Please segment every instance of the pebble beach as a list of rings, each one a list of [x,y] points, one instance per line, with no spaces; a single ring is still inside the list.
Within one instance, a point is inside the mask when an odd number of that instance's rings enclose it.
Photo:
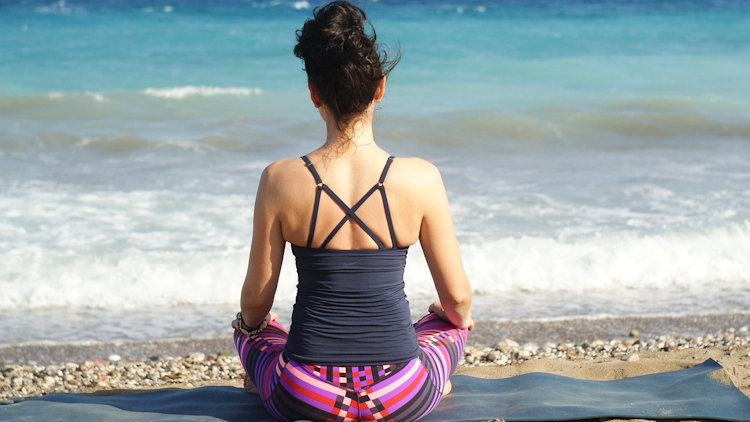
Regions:
[[[550,341],[551,333],[538,331],[538,327],[525,325],[526,335],[518,327],[512,332],[519,341],[507,336],[490,344],[482,333],[497,323],[479,323],[466,348],[457,373],[488,378],[504,377],[540,371],[588,379],[607,380],[686,368],[711,358],[722,364],[732,382],[746,395],[750,396],[750,328],[745,325],[718,330],[708,329],[701,334],[683,337],[673,335],[645,336],[638,328],[632,328],[616,338],[581,338],[576,341]],[[47,394],[61,392],[111,394],[163,388],[191,388],[206,385],[226,385],[241,386],[244,372],[229,339],[206,339],[82,346],[27,346],[2,349],[2,371],[0,375],[0,403],[8,404]],[[741,315],[683,318],[687,323],[700,324],[702,318],[728,320],[744,320]],[[642,321],[641,326],[648,327],[656,321]],[[529,339],[529,331],[537,331],[537,337]],[[582,324],[582,321],[567,321],[568,325]],[[613,321],[604,321],[601,326],[605,327]]]

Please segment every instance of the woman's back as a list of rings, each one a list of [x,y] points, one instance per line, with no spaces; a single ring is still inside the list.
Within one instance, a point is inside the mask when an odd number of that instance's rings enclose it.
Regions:
[[[356,209],[356,215],[369,228],[385,247],[394,247],[391,240],[386,211],[390,214],[396,240],[396,247],[407,247],[418,240],[425,209],[430,206],[430,193],[439,192],[442,188],[437,170],[430,164],[420,159],[395,157],[387,170],[383,185],[387,204],[387,211],[381,194],[374,192]],[[266,175],[270,189],[277,192],[274,205],[280,211],[279,218],[284,239],[294,245],[307,246],[316,202],[316,180],[301,158],[279,160],[267,168]],[[355,152],[335,158],[329,158],[319,150],[307,155],[323,183],[351,209],[370,190],[377,185],[390,155],[373,144],[363,147],[353,147]],[[319,247],[346,215],[346,209],[337,203],[331,195],[323,191],[320,195],[311,247]],[[377,249],[378,245],[359,223],[350,217],[340,228],[325,246],[329,249]]]
[[[346,173],[350,166],[335,166],[336,160],[330,160],[326,169],[338,170],[338,178],[335,172],[327,172],[331,179],[341,181],[341,173],[348,174],[348,182],[339,185],[347,194],[344,200],[324,181],[316,166],[306,155],[301,160],[314,183],[315,196],[311,207],[304,201],[296,201],[296,196],[283,196],[294,203],[280,208],[290,215],[305,214],[294,209],[292,205],[305,206],[312,210],[308,232],[304,245],[292,241],[298,274],[298,286],[291,326],[284,351],[287,357],[303,362],[344,365],[378,365],[408,362],[420,355],[415,332],[411,322],[409,305],[405,295],[403,278],[407,249],[398,247],[385,184],[394,160],[392,156],[387,157],[379,173],[365,190],[362,186],[362,180],[370,176],[368,168],[358,174]],[[379,222],[385,221],[387,237],[377,235],[359,215],[363,206],[381,206]],[[328,248],[346,225],[348,236],[337,243],[350,247]],[[333,223],[332,216],[338,221],[331,229],[317,230],[318,222]],[[355,247],[358,243],[364,242],[363,232],[377,248]],[[350,163],[358,164],[374,162],[357,160],[350,156]],[[324,198],[336,208],[320,206]],[[362,193],[352,200],[351,195],[358,190]],[[368,220],[375,221],[374,215],[368,215]],[[319,244],[315,238],[325,238]]]

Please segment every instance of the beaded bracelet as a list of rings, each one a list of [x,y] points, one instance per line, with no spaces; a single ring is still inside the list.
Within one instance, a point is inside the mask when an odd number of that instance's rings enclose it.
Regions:
[[[238,312],[236,316],[236,328],[242,333],[249,336],[255,335],[267,327],[269,319],[270,319],[268,314],[258,325],[254,327],[250,327],[245,324],[242,318],[241,312]]]

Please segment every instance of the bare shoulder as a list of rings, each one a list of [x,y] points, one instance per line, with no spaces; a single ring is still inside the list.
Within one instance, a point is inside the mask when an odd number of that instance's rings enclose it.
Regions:
[[[395,179],[410,186],[417,191],[429,190],[442,187],[442,181],[440,173],[437,167],[429,161],[420,158],[412,157],[399,157],[394,161],[393,170]]]
[[[291,181],[299,178],[302,173],[306,171],[303,160],[296,158],[289,158],[287,159],[280,159],[268,165],[263,171],[261,178],[261,185],[264,185],[278,189],[288,186]]]
[[[418,235],[423,217],[433,211],[437,204],[443,202],[438,199],[447,197],[439,170],[435,165],[423,159],[410,157],[398,158],[392,163],[393,173],[388,175],[387,184],[388,193],[393,199],[395,204],[393,208],[400,210],[400,214],[396,217],[402,221],[411,221],[411,230],[405,232],[414,232],[414,242]]]
[[[258,188],[258,196],[268,203],[269,205],[282,208],[289,205],[290,201],[294,202],[295,194],[295,187],[299,186],[300,182],[306,175],[310,177],[302,160],[298,158],[290,158],[276,161],[267,166],[263,171],[260,180]]]

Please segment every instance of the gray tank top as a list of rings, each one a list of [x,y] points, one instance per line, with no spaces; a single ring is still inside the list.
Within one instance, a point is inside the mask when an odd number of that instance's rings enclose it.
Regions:
[[[408,248],[398,248],[385,192],[384,182],[393,157],[388,158],[378,182],[352,208],[345,204],[321,179],[309,159],[303,155],[303,160],[315,179],[317,187],[308,241],[305,247],[292,245],[298,272],[298,286],[289,335],[284,352],[287,357],[301,362],[321,364],[360,365],[378,365],[408,361],[418,356],[419,350],[404,289],[403,275]],[[356,210],[376,191],[380,191],[391,238],[391,248],[386,248],[363,221],[356,215]],[[311,247],[322,192],[326,192],[342,209],[346,214],[318,248]],[[334,250],[324,248],[349,219],[358,224],[378,245],[378,249],[356,250]]]

